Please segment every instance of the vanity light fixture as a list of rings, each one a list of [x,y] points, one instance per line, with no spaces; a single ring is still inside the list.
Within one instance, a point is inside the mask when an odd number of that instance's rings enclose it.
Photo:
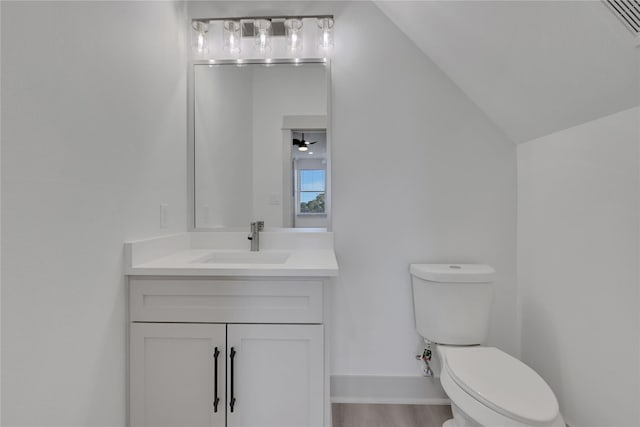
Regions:
[[[205,55],[209,52],[207,40],[208,32],[208,23],[201,21],[194,21],[192,24],[192,29],[193,33],[192,36],[193,48],[197,55]]]
[[[321,51],[326,52],[331,51],[334,45],[333,34],[333,28],[334,22],[333,18],[327,17],[317,18],[317,23],[320,30],[318,40],[318,47]]]
[[[238,56],[241,52],[241,37],[242,39],[241,22],[238,20],[223,20],[223,49],[224,51]]]
[[[198,60],[210,60],[215,55],[221,55],[215,60],[255,60],[266,63],[277,63],[281,60],[294,61],[298,63],[321,60],[327,62],[328,54],[334,46],[333,30],[334,22],[334,15],[304,15],[302,16],[261,16],[214,18],[198,18],[192,20],[192,43],[195,56]],[[313,40],[317,38],[315,42],[303,46],[303,40]],[[222,38],[216,35],[222,28]]]

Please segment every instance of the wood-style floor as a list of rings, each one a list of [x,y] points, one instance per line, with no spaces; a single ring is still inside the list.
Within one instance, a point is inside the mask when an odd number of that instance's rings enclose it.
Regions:
[[[349,404],[333,403],[332,407],[333,427],[441,427],[444,422],[452,417],[450,405],[409,405],[387,404]]]

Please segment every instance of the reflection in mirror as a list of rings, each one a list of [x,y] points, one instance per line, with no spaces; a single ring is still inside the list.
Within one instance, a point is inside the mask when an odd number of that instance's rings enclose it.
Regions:
[[[310,227],[315,228],[326,228],[327,222],[325,201],[326,197],[326,130],[295,130],[291,133],[293,137],[292,158],[292,172],[291,177],[293,189],[294,209],[291,209],[292,226],[296,228]]]
[[[327,67],[323,64],[281,64],[268,66],[255,64],[240,66],[226,65],[194,65],[194,182],[195,228],[246,229],[252,220],[264,220],[266,227],[325,228],[328,223],[330,171],[327,166]]]

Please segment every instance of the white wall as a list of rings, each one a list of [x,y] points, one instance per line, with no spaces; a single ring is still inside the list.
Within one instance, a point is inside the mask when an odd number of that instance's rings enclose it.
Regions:
[[[565,420],[571,427],[624,427],[640,425],[639,400],[640,377],[638,327],[639,297],[638,293],[639,219],[640,184],[639,179],[640,109],[636,108],[602,118],[540,138],[518,146],[518,268],[522,325],[522,358],[548,381],[558,397]]]
[[[335,297],[335,316],[334,371],[338,374],[361,375],[418,375],[414,357],[418,337],[415,331],[408,264],[414,262],[473,262],[490,264],[497,270],[496,293],[489,343],[513,354],[516,350],[516,276],[515,272],[516,194],[516,147],[459,89],[374,6],[364,2],[351,2],[336,12],[336,50],[332,64],[333,220],[336,250],[341,270]]]
[[[336,251],[341,270],[334,293],[333,368],[334,374],[383,376],[420,374],[414,358],[419,337],[415,331],[408,264],[412,262],[474,262],[491,264],[498,272],[490,343],[515,355],[517,349],[516,298],[516,153],[514,144],[395,26],[370,2],[227,2],[221,3],[193,2],[189,4],[189,17],[331,13],[336,15],[335,36],[336,46],[332,61],[332,162],[333,225]]]
[[[0,86],[0,242],[2,241],[2,166],[2,107],[1,103],[2,95],[2,89]],[[0,378],[2,378],[2,245],[0,244]],[[0,381],[0,424],[2,424],[2,381]],[[0,82],[2,81],[2,48],[0,45]],[[0,7],[0,44],[2,40],[1,33],[2,35],[2,7]]]
[[[2,305],[2,426],[126,426],[126,291],[123,273],[123,241],[186,230],[186,67],[184,6],[169,2],[2,2]],[[169,228],[159,229],[159,203],[169,205]]]
[[[2,378],[2,338],[1,340],[2,332],[2,302],[1,298],[2,282],[2,256],[1,243],[0,246],[0,378]],[[0,104],[0,243],[2,237],[1,228],[2,221],[1,208],[2,203],[1,178],[1,164],[2,126],[1,101]],[[0,379],[0,424],[2,424],[2,382]],[[2,8],[0,5],[0,45],[1,43],[2,21]],[[0,82],[2,81],[2,64],[1,45],[0,48]],[[0,83],[0,100],[2,99],[2,89]]]

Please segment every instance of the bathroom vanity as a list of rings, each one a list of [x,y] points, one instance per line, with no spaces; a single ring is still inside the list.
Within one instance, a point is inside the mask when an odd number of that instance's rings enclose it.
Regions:
[[[337,275],[338,268],[333,249],[332,232],[262,232],[262,250],[249,253],[245,232],[188,233],[126,244],[125,251],[129,289],[130,343],[129,367],[130,385],[130,426],[184,426],[279,427],[330,426],[328,343],[330,296],[332,277]]]
[[[189,161],[189,232],[124,245],[129,292],[129,329],[130,427],[318,427],[331,425],[329,398],[329,347],[331,283],[338,270],[333,247],[333,233],[319,230],[330,229],[330,159],[329,64],[322,58],[299,60],[249,61],[239,68],[237,61],[211,61],[198,57],[190,61],[188,116]],[[264,231],[258,218],[274,229]]]

